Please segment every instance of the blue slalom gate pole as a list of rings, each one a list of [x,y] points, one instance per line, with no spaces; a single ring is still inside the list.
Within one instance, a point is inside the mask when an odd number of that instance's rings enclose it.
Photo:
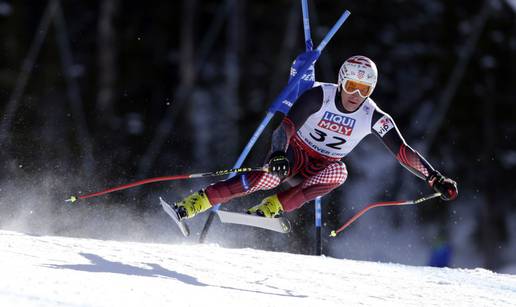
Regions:
[[[294,74],[290,79],[288,83],[272,103],[265,117],[247,144],[237,160],[233,168],[240,168],[250,151],[263,132],[266,127],[277,111],[286,114],[295,101],[287,101],[289,95],[294,89],[298,88],[301,79],[310,68],[313,68],[314,63],[316,62],[324,48],[349,16],[350,12],[346,10],[326,35],[316,49],[305,52],[304,64]],[[216,204],[211,210],[200,236],[199,242],[203,243],[216,213],[221,204]],[[305,15],[307,20],[306,24],[308,25],[308,13],[306,0],[302,0],[303,14],[303,24],[305,24]],[[309,31],[305,27],[305,42],[311,50],[311,40]],[[232,174],[228,179],[236,175]],[[309,39],[309,43],[306,39],[307,36]]]
[[[283,90],[277,97],[271,106],[269,112],[272,110],[276,111],[280,111],[286,114],[288,113],[288,109],[292,106],[288,104],[288,108],[285,112],[285,99],[288,95],[301,79],[309,68],[317,61],[322,51],[338,30],[350,15],[350,12],[346,10],[326,35],[316,49],[312,51],[308,51],[304,53],[304,65],[299,68],[295,76],[289,80],[288,84]]]
[[[320,256],[322,253],[322,220],[321,207],[322,197],[318,197],[314,200],[315,220],[315,254]],[[313,49],[313,45],[310,32],[309,16],[307,0],[301,0],[302,2],[303,23],[306,48],[307,52]],[[343,21],[349,16],[349,12],[345,17],[340,17],[345,19],[339,24],[342,25]],[[335,30],[333,33],[337,32]],[[321,47],[324,48],[324,46]]]
[[[313,43],[311,37],[309,19],[308,5],[307,0],[301,0],[302,4],[303,25],[304,30],[304,34],[306,47],[306,51],[311,51],[313,48]]]
[[[322,51],[331,39],[347,19],[349,17],[350,13],[347,9],[330,30],[325,36],[319,45],[316,50],[320,52]]]
[[[316,237],[315,254],[320,256],[321,254],[322,256],[322,211],[321,198],[323,197],[318,197],[314,200],[315,204],[315,221]]]
[[[314,201],[315,231],[315,255],[322,256],[322,220],[321,207],[322,197],[317,197]],[[307,0],[301,0],[302,4],[303,25],[306,49],[306,51],[311,51],[313,47],[313,43],[311,37],[310,25],[309,20],[309,14]]]

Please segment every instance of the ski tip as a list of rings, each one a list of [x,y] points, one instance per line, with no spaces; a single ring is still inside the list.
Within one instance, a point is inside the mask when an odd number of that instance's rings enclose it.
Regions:
[[[79,199],[75,196],[72,196],[68,199],[64,201],[67,202],[73,203],[77,201]]]
[[[159,197],[159,203],[162,207],[167,206],[171,207],[170,206],[160,195]]]
[[[189,228],[183,220],[182,222],[178,215],[166,201],[161,197],[159,197],[160,203],[162,207],[166,213],[173,221],[178,227],[183,235],[184,237],[188,237],[190,235],[190,231]]]

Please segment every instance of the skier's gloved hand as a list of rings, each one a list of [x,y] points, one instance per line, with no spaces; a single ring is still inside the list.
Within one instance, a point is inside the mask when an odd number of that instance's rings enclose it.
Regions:
[[[439,172],[435,171],[427,178],[428,185],[437,192],[441,193],[441,199],[448,201],[456,199],[458,195],[458,191],[457,184],[454,180],[442,176]]]
[[[282,179],[288,176],[290,171],[290,164],[285,152],[281,151],[276,151],[270,155],[268,162],[269,172],[281,178]]]

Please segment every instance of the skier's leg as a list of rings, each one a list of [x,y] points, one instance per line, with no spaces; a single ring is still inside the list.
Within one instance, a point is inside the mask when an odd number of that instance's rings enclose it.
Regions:
[[[190,218],[201,212],[208,210],[214,204],[225,203],[235,198],[249,194],[259,190],[265,190],[272,189],[279,185],[282,181],[277,176],[264,172],[257,171],[240,175],[226,180],[220,181],[205,188],[186,197],[182,200],[175,203],[179,215],[183,218]]]
[[[314,199],[319,196],[323,196],[344,183],[347,177],[347,170],[345,164],[339,161],[330,164],[323,170],[312,177],[306,178],[303,182],[292,188],[277,194],[277,198],[281,204],[283,211],[289,212],[301,207],[305,203]]]
[[[269,190],[278,186],[283,181],[278,177],[267,172],[255,171],[236,176],[213,184],[198,192],[192,194],[188,196],[181,201],[175,204],[183,213],[178,210],[180,215],[184,218],[190,218],[201,212],[208,210],[214,204],[223,204],[235,198],[247,195],[260,190]],[[302,151],[299,147],[294,144],[287,149],[287,154],[292,166],[291,176],[296,175],[309,161],[307,154]],[[261,204],[267,204],[271,207],[268,212],[275,213],[280,206],[276,194],[263,200]],[[249,209],[250,214],[256,211]]]
[[[289,147],[288,155],[292,162],[292,170],[291,177],[286,181],[297,181],[295,186],[283,192],[268,197],[264,199],[257,205],[249,209],[247,213],[268,217],[279,217],[283,211],[291,211],[308,201],[313,199],[318,196],[326,194],[343,183],[348,175],[344,163],[337,161],[332,162],[312,159],[306,152],[295,143]]]
[[[260,190],[268,190],[277,187],[281,182],[280,178],[269,173],[263,172],[252,172],[244,174],[222,181],[220,181],[207,187],[205,191],[209,199],[212,204],[221,203],[225,203],[235,198],[250,194]]]

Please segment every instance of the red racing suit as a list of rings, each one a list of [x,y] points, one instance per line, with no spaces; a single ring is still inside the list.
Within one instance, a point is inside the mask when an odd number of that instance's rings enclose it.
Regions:
[[[391,117],[379,108],[372,99],[367,98],[355,112],[348,112],[342,106],[340,92],[336,84],[321,84],[303,93],[279,126],[273,133],[271,152],[285,151],[292,167],[288,177],[283,179],[266,172],[249,172],[208,186],[205,191],[211,204],[228,202],[234,198],[249,194],[259,190],[273,189],[286,180],[297,181],[293,186],[277,195],[285,211],[289,212],[298,208],[307,202],[328,193],[345,182],[348,174],[345,164],[341,160],[365,137],[370,134],[376,135],[395,156],[400,163],[417,176],[426,180],[435,171],[430,164],[415,151],[407,145]]]

